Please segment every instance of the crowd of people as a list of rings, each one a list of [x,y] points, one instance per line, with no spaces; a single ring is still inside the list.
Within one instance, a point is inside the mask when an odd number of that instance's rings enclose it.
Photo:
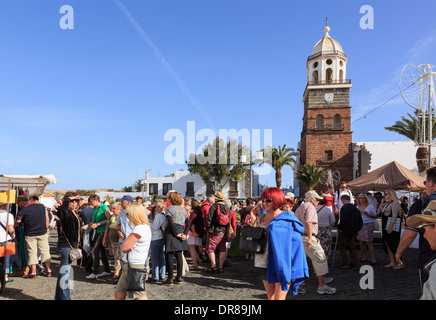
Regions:
[[[432,268],[436,255],[436,167],[427,171],[426,190],[427,196],[417,200],[409,207],[406,196],[399,200],[395,191],[387,190],[373,194],[353,194],[342,181],[337,191],[330,185],[324,193],[309,190],[302,199],[296,199],[291,192],[284,194],[279,188],[266,188],[259,199],[248,199],[244,202],[230,201],[220,192],[201,200],[184,197],[172,189],[165,198],[159,198],[153,203],[143,203],[143,199],[126,195],[111,204],[102,202],[96,193],[86,200],[74,191],[68,192],[59,199],[54,212],[49,212],[36,198],[18,197],[16,203],[19,208],[17,215],[7,214],[5,203],[0,205],[0,224],[6,231],[0,234],[0,243],[11,242],[18,237],[17,254],[5,258],[6,270],[13,270],[10,266],[20,260],[24,270],[23,278],[33,279],[41,275],[52,277],[48,236],[48,230],[55,228],[58,236],[57,247],[60,258],[60,268],[55,294],[57,300],[71,300],[68,282],[73,259],[72,252],[79,248],[82,254],[77,260],[78,266],[86,271],[88,280],[112,276],[115,284],[115,299],[147,299],[145,285],[132,287],[132,278],[137,282],[158,283],[165,286],[181,285],[186,272],[199,270],[199,264],[208,263],[206,273],[221,273],[227,265],[227,253],[239,227],[261,228],[266,235],[267,243],[263,252],[246,252],[246,260],[253,260],[258,274],[254,275],[263,282],[268,299],[285,299],[288,293],[295,294],[306,292],[302,285],[308,277],[308,258],[311,262],[318,281],[317,294],[335,294],[337,289],[327,285],[334,280],[329,275],[328,260],[333,244],[333,228],[337,227],[337,238],[342,268],[357,268],[358,261],[356,243],[360,246],[361,262],[377,265],[373,242],[375,229],[381,231],[383,248],[391,262],[383,268],[404,269],[402,255],[420,233],[419,268],[423,299],[436,299],[436,269]],[[108,257],[108,251],[114,259],[113,272]],[[188,265],[185,254],[190,254],[192,264]],[[6,273],[6,281],[11,281]],[[401,238],[402,227],[405,233]]]

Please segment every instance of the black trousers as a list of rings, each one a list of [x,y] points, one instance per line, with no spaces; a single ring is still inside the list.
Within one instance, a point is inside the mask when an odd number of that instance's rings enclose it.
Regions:
[[[168,279],[172,279],[174,275],[174,256],[176,257],[177,273],[177,277],[180,278],[182,277],[183,265],[182,251],[176,251],[174,252],[167,252],[165,253],[166,259],[166,267],[168,274]]]

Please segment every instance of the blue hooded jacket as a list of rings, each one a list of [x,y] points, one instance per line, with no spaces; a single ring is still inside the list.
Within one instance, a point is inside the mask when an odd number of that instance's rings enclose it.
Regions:
[[[270,222],[269,226],[268,245],[268,254],[267,277],[269,283],[281,283],[282,290],[286,291],[290,290],[296,296],[298,287],[305,279],[309,277],[307,262],[301,235],[304,231],[304,226],[291,212],[285,211]]]

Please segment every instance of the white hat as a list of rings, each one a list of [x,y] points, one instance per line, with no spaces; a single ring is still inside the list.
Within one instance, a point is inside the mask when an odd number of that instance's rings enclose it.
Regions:
[[[320,200],[324,198],[320,196],[319,196],[317,192],[313,190],[309,190],[311,191],[306,192],[305,196],[305,200],[308,200],[312,198],[315,198]]]
[[[295,198],[295,195],[291,192],[287,192],[285,196],[286,199],[293,198]]]

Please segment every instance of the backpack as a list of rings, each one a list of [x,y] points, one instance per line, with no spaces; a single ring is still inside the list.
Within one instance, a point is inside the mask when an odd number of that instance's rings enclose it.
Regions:
[[[216,216],[217,216],[216,220],[218,224],[222,226],[226,226],[228,225],[230,221],[228,215],[227,209],[224,205],[224,211],[221,211],[221,205],[218,205],[217,207],[217,211]]]

